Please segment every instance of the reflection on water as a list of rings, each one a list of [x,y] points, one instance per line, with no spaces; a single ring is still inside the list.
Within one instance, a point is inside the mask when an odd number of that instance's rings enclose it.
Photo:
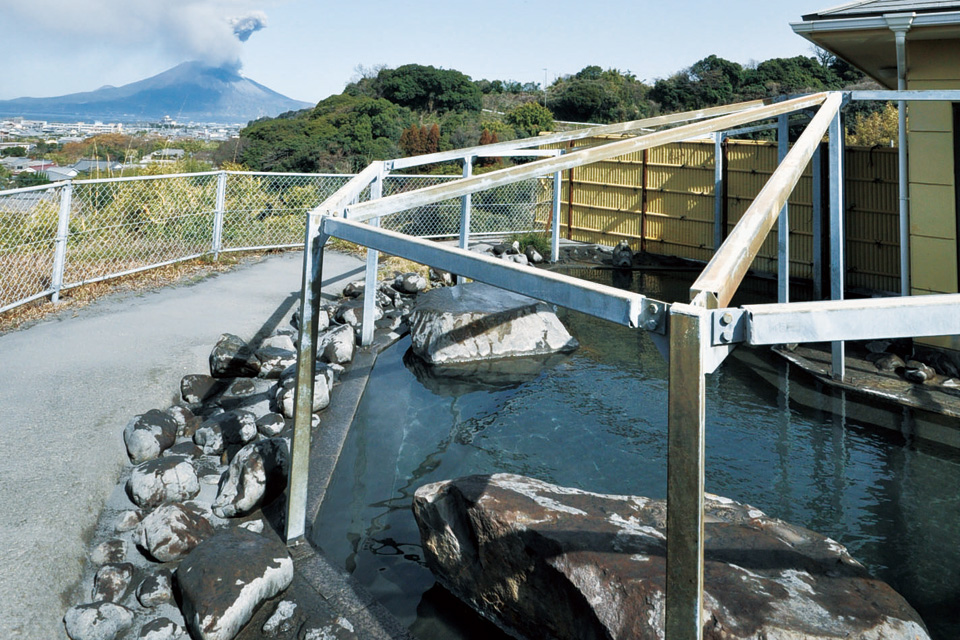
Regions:
[[[345,567],[421,638],[497,638],[499,632],[455,611],[422,562],[418,530],[409,508],[414,490],[426,483],[474,473],[511,472],[593,491],[665,497],[667,368],[647,336],[575,313],[562,313],[563,321],[582,345],[578,352],[550,360],[535,371],[485,369],[478,382],[457,375],[446,385],[443,376],[420,365],[405,366],[408,339],[381,353],[318,518],[314,542]],[[875,574],[903,594],[927,621],[935,638],[952,640],[960,635],[960,545],[955,544],[960,525],[960,459],[951,451],[913,443],[901,411],[859,403],[822,389],[764,352],[740,350],[707,380],[707,490],[754,505],[773,516],[808,527],[840,541]],[[689,280],[634,272],[623,284],[665,301],[684,298]],[[743,302],[766,298],[761,288],[746,293]]]

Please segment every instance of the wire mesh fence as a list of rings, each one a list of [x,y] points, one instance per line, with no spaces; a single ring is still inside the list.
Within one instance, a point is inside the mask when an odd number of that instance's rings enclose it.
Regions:
[[[353,178],[349,175],[208,172],[202,173],[68,182],[0,192],[0,311],[80,285],[218,252],[302,246],[307,214]],[[472,200],[471,233],[518,233],[536,228],[537,213],[551,209],[551,179],[531,180],[474,194]],[[460,232],[461,198],[390,215],[383,226],[416,236],[434,238],[455,236]],[[453,180],[456,176],[417,176],[397,175],[384,178],[383,197]],[[359,196],[361,201],[369,199],[369,187]],[[56,261],[58,243],[62,250],[62,262]]]

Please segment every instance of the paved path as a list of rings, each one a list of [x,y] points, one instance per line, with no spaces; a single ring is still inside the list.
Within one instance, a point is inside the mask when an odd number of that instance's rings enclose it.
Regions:
[[[221,333],[230,332],[249,340],[262,330],[268,332],[287,319],[298,303],[303,254],[285,253],[189,284],[143,293],[113,295],[75,313],[69,311],[24,330],[0,337],[0,638],[47,640],[66,638],[61,620],[84,567],[87,541],[96,524],[103,503],[113,489],[126,458],[121,430],[133,415],[172,404],[177,398],[180,378],[187,373],[206,373],[208,353]],[[362,264],[359,259],[326,251],[323,294],[361,276]]]

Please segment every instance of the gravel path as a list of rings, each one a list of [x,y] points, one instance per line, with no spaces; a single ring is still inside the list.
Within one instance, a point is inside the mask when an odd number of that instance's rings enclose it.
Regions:
[[[221,333],[231,332],[251,341],[261,329],[266,333],[285,320],[298,305],[303,254],[286,252],[189,284],[145,292],[109,296],[75,313],[61,313],[28,328],[0,336],[0,529],[0,637],[45,640],[66,638],[61,619],[65,610],[78,599],[70,597],[83,570],[87,542],[106,498],[113,489],[126,457],[121,429],[133,415],[172,404],[183,374],[208,372],[207,355]],[[324,296],[362,274],[361,260],[327,250],[324,268]]]

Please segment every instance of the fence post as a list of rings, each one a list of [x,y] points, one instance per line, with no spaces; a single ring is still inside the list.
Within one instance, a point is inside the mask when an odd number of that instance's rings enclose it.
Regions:
[[[550,260],[555,263],[559,260],[560,226],[561,222],[560,217],[562,176],[562,172],[555,172],[553,176],[553,196],[551,237],[551,256]]]
[[[812,205],[812,222],[813,244],[812,248],[813,272],[813,300],[822,300],[823,271],[822,266],[823,249],[822,244],[822,208],[822,186],[823,178],[821,149],[822,145],[818,145],[817,149],[814,153],[812,161],[813,200]]]
[[[368,247],[366,256],[365,283],[363,295],[363,305],[361,331],[361,346],[367,346],[372,345],[375,329],[375,316],[376,308],[378,263],[379,251]],[[376,178],[371,184],[370,191],[370,200],[382,198],[383,176],[384,178],[383,163],[380,163],[380,169]],[[370,226],[379,226],[381,221],[377,218],[369,221]]]
[[[459,244],[459,248],[468,250],[471,218],[472,200],[472,195],[468,194],[461,197],[461,214]],[[472,166],[473,156],[466,156],[463,160],[463,178],[469,178],[472,174]]]
[[[778,231],[778,303],[789,303],[790,257],[789,232],[789,216],[788,205],[785,201],[780,213],[777,227]],[[785,114],[778,117],[778,167],[789,151],[789,115]]]
[[[843,193],[844,181],[843,168],[844,142],[841,115],[838,111],[829,127],[829,140],[828,145],[829,169],[830,270],[831,288],[831,300],[840,300],[844,299],[844,228]],[[842,380],[845,375],[844,341],[832,342],[832,361],[831,374],[834,379]]]
[[[217,185],[215,211],[213,230],[213,234],[211,250],[215,260],[219,258],[219,253],[222,248],[222,234],[224,221],[227,172],[222,170],[218,175],[217,180]]]
[[[51,299],[53,303],[58,303],[64,277],[66,248],[69,231],[69,225],[72,197],[72,182],[68,180],[61,188],[58,224],[55,240],[55,250],[53,270],[51,280],[52,295]]]
[[[703,358],[704,342],[709,339],[706,311],[693,305],[673,304],[669,312],[668,450],[667,531],[665,638],[669,640],[700,640],[702,632],[702,611],[704,575],[705,370]]]

